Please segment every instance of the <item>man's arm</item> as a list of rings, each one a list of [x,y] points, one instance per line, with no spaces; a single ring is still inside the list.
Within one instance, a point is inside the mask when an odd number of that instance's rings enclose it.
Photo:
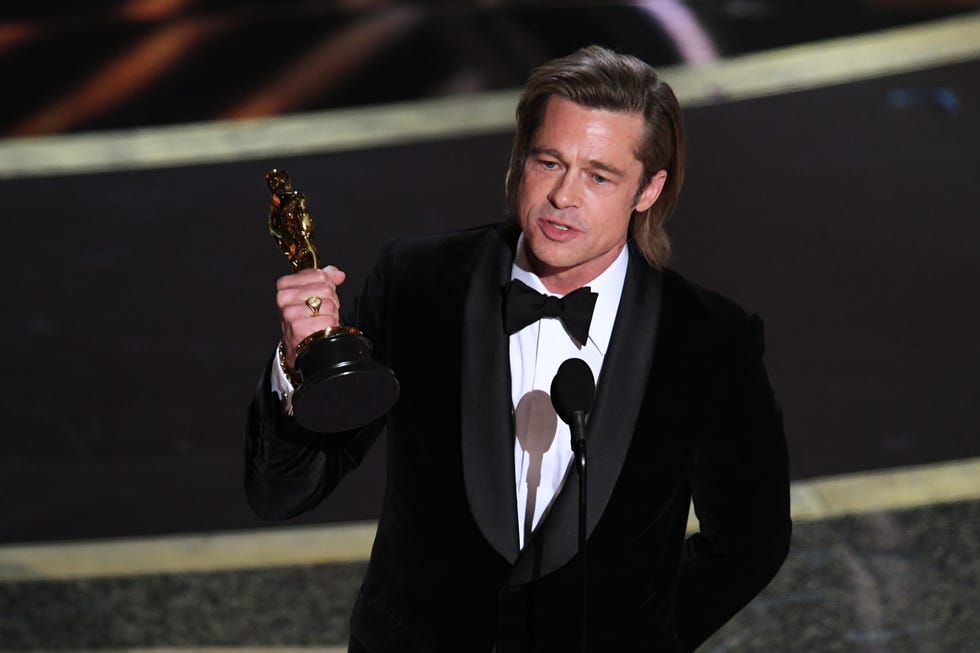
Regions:
[[[713,412],[711,429],[697,452],[692,480],[693,499],[701,531],[686,540],[675,603],[679,637],[684,651],[692,651],[759,593],[775,575],[788,553],[791,528],[789,509],[788,458],[781,411],[774,396],[763,362],[763,326],[757,315],[750,316],[736,345],[721,355],[720,370],[709,391],[717,404],[705,407]]]
[[[272,372],[281,362],[273,355],[261,377],[249,410],[245,433],[245,491],[253,512],[265,519],[278,520],[290,518],[313,508],[336,487],[342,477],[359,465],[385,425],[384,416],[362,428],[340,433],[317,433],[303,428],[283,409],[281,388],[275,388]],[[335,289],[344,279],[343,273],[331,267],[324,270],[306,270],[281,278],[277,284],[277,302],[282,323],[284,352],[295,351],[295,345],[311,332],[340,324],[340,303]],[[345,312],[346,318],[375,341],[375,357],[385,360],[385,317],[386,293],[380,264],[369,277],[359,298]],[[320,314],[315,318],[304,302],[309,295],[323,298]],[[287,366],[292,366],[295,357],[287,355]]]
[[[287,519],[312,509],[335,488],[343,476],[359,465],[383,428],[385,420],[381,418],[361,429],[342,433],[325,434],[309,431],[301,427],[292,416],[285,415],[278,396],[270,390],[270,367],[279,363],[273,359],[262,376],[249,410],[245,434],[245,490],[250,506],[259,517],[271,520]]]

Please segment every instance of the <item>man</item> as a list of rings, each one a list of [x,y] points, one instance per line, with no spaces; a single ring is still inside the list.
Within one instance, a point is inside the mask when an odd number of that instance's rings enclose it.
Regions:
[[[387,485],[371,560],[351,620],[351,651],[510,652],[580,650],[577,496],[567,427],[551,411],[547,393],[558,365],[568,357],[583,358],[599,381],[589,423],[587,648],[591,651],[691,651],[756,595],[774,575],[787,553],[790,530],[786,447],[780,416],[763,364],[762,322],[718,295],[694,286],[664,267],[670,252],[662,226],[676,202],[683,176],[684,140],[679,107],[670,88],[637,59],[592,46],[535,70],[517,107],[518,124],[506,188],[513,219],[509,223],[388,246],[347,318],[375,342],[377,356],[394,368],[402,394],[387,418],[355,431],[325,435],[305,431],[289,416],[290,370],[298,341],[341,320],[336,288],[345,278],[335,267],[305,271],[279,279],[277,299],[283,323],[282,361],[271,361],[251,407],[246,444],[246,487],[251,506],[264,518],[285,519],[315,506],[363,456],[384,426],[388,429]],[[520,297],[535,297],[523,286],[595,309],[585,328],[552,299],[530,301],[555,309],[541,318],[516,314]],[[691,496],[701,523],[701,532],[684,541]],[[317,316],[304,302],[312,296],[323,300]]]

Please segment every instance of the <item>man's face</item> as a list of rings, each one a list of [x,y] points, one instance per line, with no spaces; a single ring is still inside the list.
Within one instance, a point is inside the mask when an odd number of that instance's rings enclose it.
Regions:
[[[617,258],[626,241],[631,216],[634,210],[645,211],[656,201],[667,175],[663,170],[648,181],[637,198],[643,167],[634,154],[643,139],[643,120],[641,114],[612,112],[584,107],[562,98],[552,97],[548,102],[542,124],[533,138],[524,166],[515,208],[520,222],[532,267],[550,291],[563,295],[594,279]]]

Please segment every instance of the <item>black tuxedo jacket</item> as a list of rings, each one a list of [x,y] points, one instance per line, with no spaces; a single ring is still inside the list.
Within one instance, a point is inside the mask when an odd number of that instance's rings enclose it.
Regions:
[[[387,485],[371,559],[351,620],[351,634],[368,652],[518,652],[578,650],[577,488],[574,472],[524,549],[518,549],[508,345],[501,318],[502,289],[509,279],[518,232],[515,226],[499,225],[388,247],[347,319],[374,341],[377,356],[393,368],[402,386],[399,400],[387,417]],[[620,306],[588,424],[588,650],[606,652],[692,650],[758,593],[773,576],[787,554],[790,530],[786,449],[780,413],[763,366],[762,322],[721,297],[692,285],[673,272],[654,270],[635,249],[631,254]],[[385,425],[385,419],[354,432],[325,435],[307,432],[280,412],[265,372],[250,410],[246,438],[246,493],[259,516],[283,520],[313,507],[360,461]],[[685,541],[685,525],[692,495],[702,530]]]

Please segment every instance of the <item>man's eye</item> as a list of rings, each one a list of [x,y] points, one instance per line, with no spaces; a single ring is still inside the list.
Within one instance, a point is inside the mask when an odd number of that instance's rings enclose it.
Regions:
[[[557,167],[558,163],[554,161],[550,161],[545,160],[541,161],[542,166],[546,168],[547,169],[553,169]]]
[[[607,183],[609,180],[601,175],[595,174],[594,173],[593,178],[593,179],[596,183],[601,184]]]

